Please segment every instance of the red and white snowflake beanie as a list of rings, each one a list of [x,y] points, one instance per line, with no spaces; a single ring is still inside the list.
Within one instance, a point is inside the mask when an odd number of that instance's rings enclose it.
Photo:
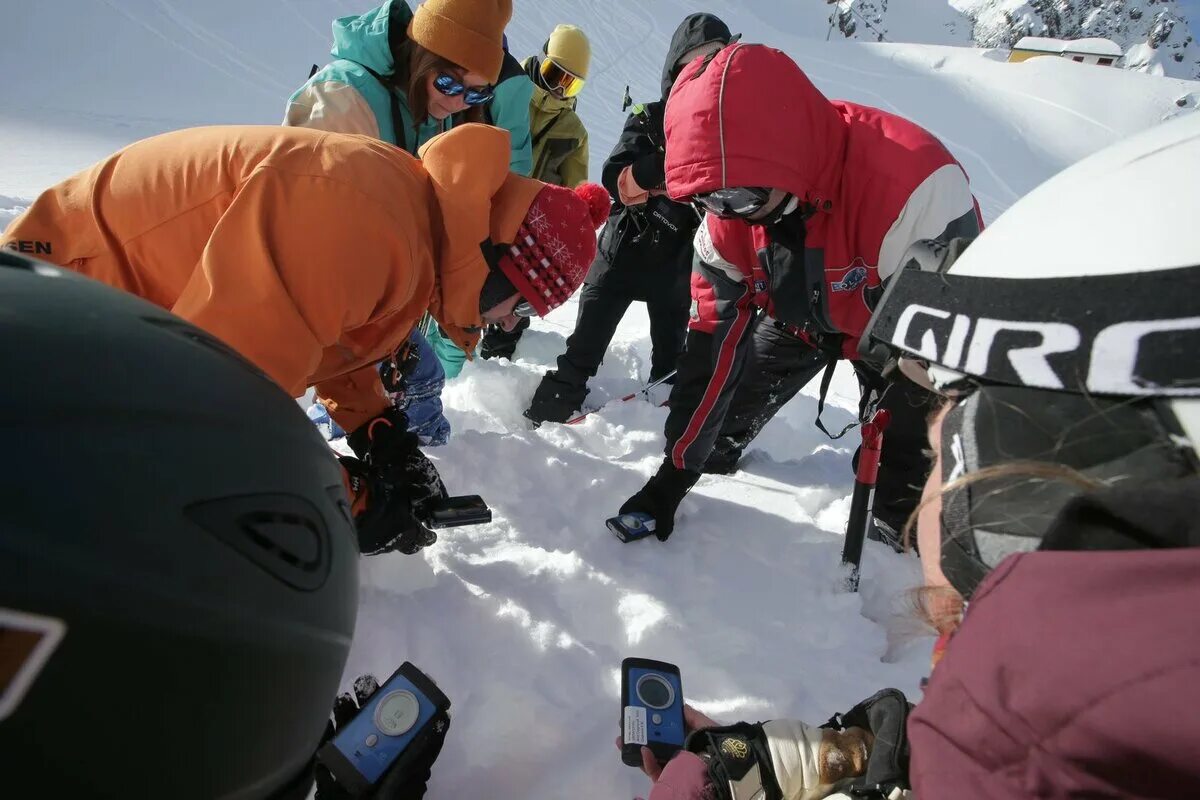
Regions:
[[[572,190],[548,184],[536,195],[516,233],[512,244],[499,260],[499,268],[525,300],[542,316],[566,301],[581,285],[596,254],[596,230],[609,216],[610,199],[606,190],[598,184],[584,183]]]

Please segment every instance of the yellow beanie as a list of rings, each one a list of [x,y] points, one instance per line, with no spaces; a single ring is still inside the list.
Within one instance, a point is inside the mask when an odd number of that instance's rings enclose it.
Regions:
[[[420,46],[472,72],[482,75],[491,83],[496,83],[501,70],[504,54],[502,43],[504,30],[512,15],[512,0],[427,0],[416,9],[408,30],[409,37]]]
[[[548,58],[578,77],[586,79],[590,63],[590,44],[588,38],[578,26],[567,24],[558,24],[551,34],[546,44],[546,53]]]

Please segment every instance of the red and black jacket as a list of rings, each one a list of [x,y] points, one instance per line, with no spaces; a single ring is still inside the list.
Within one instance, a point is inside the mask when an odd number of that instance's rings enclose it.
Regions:
[[[873,108],[825,98],[786,53],[765,46],[736,43],[709,60],[693,62],[681,75],[668,100],[665,123],[668,144],[665,170],[669,195],[676,201],[724,187],[751,186],[786,190],[800,202],[798,210],[769,227],[707,216],[696,234],[692,287],[692,312],[687,350],[681,360],[666,431],[668,456],[677,468],[699,471],[709,454],[742,373],[754,319],[763,312],[796,329],[811,344],[852,359],[883,283],[899,267],[903,255],[915,241],[976,235],[983,225],[964,170],[936,137],[908,120]]]

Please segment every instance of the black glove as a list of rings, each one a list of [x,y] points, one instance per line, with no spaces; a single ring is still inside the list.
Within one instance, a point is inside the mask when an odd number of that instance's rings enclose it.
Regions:
[[[688,735],[683,748],[705,758],[715,800],[731,800],[743,797],[783,797],[780,787],[786,784],[794,796],[800,790],[806,797],[821,789],[821,796],[853,797],[862,800],[886,800],[899,795],[894,791],[910,789],[908,775],[909,749],[905,723],[913,707],[899,690],[885,689],[818,728],[797,720],[776,720],[697,729]]]
[[[425,518],[428,506],[435,500],[446,498],[448,494],[435,466],[421,452],[416,434],[409,432],[406,414],[393,407],[361,426],[348,436],[348,443],[359,458],[378,473],[391,485],[404,493],[418,518]]]
[[[398,550],[409,555],[436,541],[436,535],[422,523],[434,501],[449,496],[435,467],[419,450],[417,436],[407,430],[407,419],[403,412],[391,408],[350,434],[347,440],[359,459],[344,457],[339,459],[348,476],[353,499],[352,511],[358,531],[360,552],[369,555]]]
[[[907,732],[907,720],[914,707],[899,689],[883,689],[860,703],[844,714],[836,715],[821,727],[841,731],[851,728],[860,728],[871,732],[873,738],[864,775],[850,782],[853,797],[887,798],[895,788],[910,789],[909,774],[910,747]]]
[[[358,458],[377,467],[382,467],[416,450],[417,446],[416,435],[408,433],[408,420],[404,412],[392,406],[378,415],[360,426],[348,435],[347,441]]]
[[[393,769],[386,773],[374,789],[363,797],[379,800],[421,800],[424,796],[433,765],[441,751],[450,722],[449,714],[442,710],[433,719],[433,735],[408,768],[401,771]],[[362,675],[354,681],[354,694],[344,693],[335,700],[332,721],[328,724],[321,742],[322,746],[333,737],[338,729],[349,723],[379,687],[377,680],[373,675]],[[316,800],[348,800],[352,797],[336,780],[326,767],[318,762],[315,768]]]
[[[654,152],[643,156],[632,163],[631,168],[631,173],[638,186],[647,191],[654,189],[662,189],[665,185],[665,154],[661,152]]]
[[[378,470],[354,457],[338,457],[346,474],[352,502],[351,509],[357,532],[360,553],[364,555],[376,555],[397,550],[405,554],[413,554],[437,541],[436,534],[427,528],[415,514],[405,485],[395,483]]]
[[[656,521],[655,535],[661,541],[666,541],[673,531],[675,514],[679,505],[683,498],[700,477],[700,473],[676,469],[670,460],[665,460],[659,470],[640,491],[626,501],[619,509],[620,514],[640,511],[650,514]]]

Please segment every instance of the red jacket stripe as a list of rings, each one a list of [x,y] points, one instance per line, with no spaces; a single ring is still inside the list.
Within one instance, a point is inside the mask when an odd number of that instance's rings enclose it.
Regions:
[[[738,302],[736,319],[726,329],[725,335],[719,347],[719,353],[716,365],[705,392],[684,433],[679,438],[670,452],[674,466],[679,469],[685,469],[685,453],[704,428],[709,416],[730,379],[735,363],[738,346],[750,322],[754,317],[748,302]]]

